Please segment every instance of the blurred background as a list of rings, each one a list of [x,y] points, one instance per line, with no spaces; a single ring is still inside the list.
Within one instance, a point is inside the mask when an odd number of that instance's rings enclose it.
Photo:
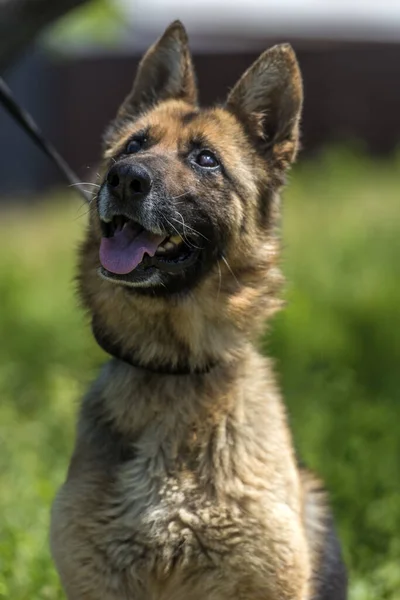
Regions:
[[[242,4],[224,0],[202,0],[201,4],[177,0],[7,0],[0,4],[0,74],[84,182],[92,182],[101,150],[101,134],[131,85],[139,57],[173,19],[180,18],[189,31],[203,104],[223,100],[229,88],[262,50],[275,43],[290,41],[296,50],[303,73],[305,92],[302,151],[284,196],[283,236],[283,269],[288,281],[285,292],[288,307],[275,319],[263,342],[264,350],[274,356],[300,456],[326,481],[351,577],[350,600],[400,600],[400,92],[400,1],[340,0],[248,0]],[[74,294],[74,252],[85,225],[87,207],[0,106],[0,599],[27,600],[61,600],[63,596],[48,551],[49,512],[54,493],[64,478],[74,439],[74,423],[79,398],[105,358],[92,339],[87,322]]]

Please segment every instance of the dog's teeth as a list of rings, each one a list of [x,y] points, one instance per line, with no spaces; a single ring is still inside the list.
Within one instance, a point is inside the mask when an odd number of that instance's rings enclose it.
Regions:
[[[175,244],[174,243],[170,241],[166,241],[162,246],[165,251],[170,251],[174,249],[175,248]]]
[[[181,236],[179,235],[174,235],[176,236],[171,236],[168,241],[176,245],[182,242],[183,241]]]

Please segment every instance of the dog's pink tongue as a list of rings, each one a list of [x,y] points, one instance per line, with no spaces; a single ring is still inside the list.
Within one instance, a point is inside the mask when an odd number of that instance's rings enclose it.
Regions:
[[[127,274],[134,270],[142,260],[145,253],[152,257],[155,253],[159,244],[165,239],[165,236],[157,235],[142,229],[139,234],[137,228],[129,223],[122,229],[109,238],[102,237],[100,248],[100,261],[103,267],[114,274]]]

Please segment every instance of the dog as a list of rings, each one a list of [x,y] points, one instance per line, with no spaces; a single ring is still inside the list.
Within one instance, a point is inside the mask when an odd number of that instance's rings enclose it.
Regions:
[[[82,402],[77,427],[76,444],[65,482],[54,501],[51,528],[52,553],[68,600],[346,600],[346,572],[325,495],[318,480],[298,464],[271,362],[258,352],[256,342],[267,321],[281,306],[279,295],[283,280],[279,267],[279,236],[280,194],[287,171],[297,156],[303,84],[295,55],[289,44],[277,45],[264,52],[231,90],[225,103],[210,109],[199,109],[195,78],[186,33],[180,22],[174,22],[142,58],[132,89],[105,135],[100,192],[90,208],[89,224],[79,254],[78,284],[82,301],[91,316],[93,332],[98,343],[112,356]]]

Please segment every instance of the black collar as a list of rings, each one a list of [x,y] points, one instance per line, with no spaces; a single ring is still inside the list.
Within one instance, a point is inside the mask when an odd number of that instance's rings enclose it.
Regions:
[[[92,322],[92,330],[96,341],[105,352],[118,359],[132,366],[152,373],[166,375],[176,375],[207,374],[219,363],[215,362],[210,362],[203,367],[193,369],[186,363],[178,363],[177,365],[167,364],[160,364],[156,362],[147,363],[145,364],[138,360],[134,355],[123,352],[119,345],[111,340],[107,334],[98,325],[93,319]]]

